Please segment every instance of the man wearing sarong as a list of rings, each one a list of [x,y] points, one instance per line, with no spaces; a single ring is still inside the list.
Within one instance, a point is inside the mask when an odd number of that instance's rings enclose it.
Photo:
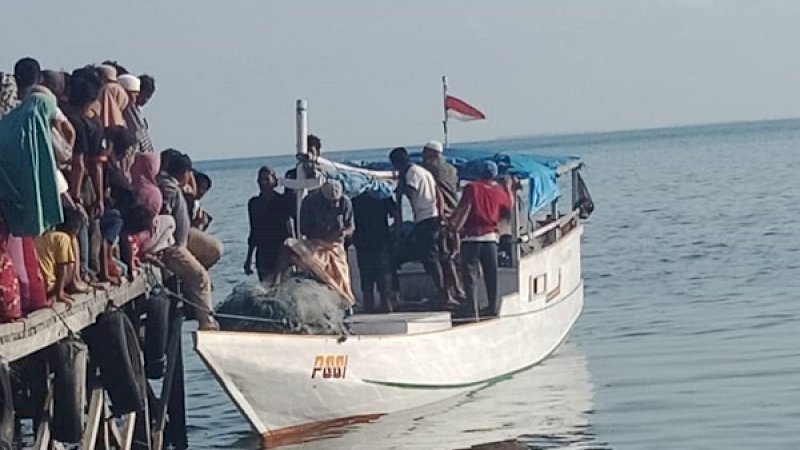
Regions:
[[[353,210],[351,200],[343,195],[342,184],[335,180],[326,182],[321,188],[309,194],[302,202],[300,214],[300,229],[303,239],[287,239],[286,243],[288,258],[287,262],[311,273],[335,290],[348,302],[347,306],[352,306],[355,300],[351,287],[350,274],[344,242],[353,232]],[[275,281],[281,281],[279,276]]]

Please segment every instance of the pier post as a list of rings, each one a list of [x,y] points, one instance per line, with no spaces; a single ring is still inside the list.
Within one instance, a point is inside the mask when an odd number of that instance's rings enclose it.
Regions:
[[[182,351],[182,339],[178,340],[175,358],[176,369],[173,381],[173,392],[168,400],[168,415],[169,419],[166,425],[165,434],[165,444],[172,445],[174,449],[182,450],[188,448],[188,443],[186,425],[185,393],[184,382],[184,373]]]
[[[164,448],[164,444],[171,444],[177,449],[187,449],[187,441],[185,423],[184,389],[183,382],[183,366],[181,348],[183,313],[180,302],[175,301],[171,306],[167,350],[167,365],[162,387],[162,391],[153,415],[154,426],[153,431],[153,450],[160,450]]]

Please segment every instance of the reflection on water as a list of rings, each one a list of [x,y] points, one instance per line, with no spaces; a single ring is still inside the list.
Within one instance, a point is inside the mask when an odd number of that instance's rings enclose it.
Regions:
[[[539,449],[562,448],[568,449],[607,448],[604,444],[596,442],[589,419],[593,409],[592,398],[593,390],[585,354],[576,344],[566,343],[557,353],[540,365],[463,396],[418,409],[385,416],[373,423],[356,425],[327,433],[322,439],[289,448],[320,449],[430,449],[441,448],[464,449],[511,449],[522,448]]]

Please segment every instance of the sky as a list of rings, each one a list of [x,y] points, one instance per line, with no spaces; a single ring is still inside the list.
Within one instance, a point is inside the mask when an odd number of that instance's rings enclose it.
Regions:
[[[69,70],[108,59],[117,60],[133,72],[154,75],[158,92],[145,110],[157,148],[175,147],[200,160],[293,153],[295,134],[295,99],[308,100],[310,131],[322,137],[324,150],[411,146],[442,137],[442,75],[448,75],[450,92],[486,112],[487,121],[450,124],[451,142],[485,140],[501,137],[645,128],[800,116],[800,2],[732,0],[493,0],[489,1],[383,0],[346,1],[258,0],[199,1],[191,0],[122,2],[45,0],[4,4],[4,20],[0,32],[0,71],[11,71],[18,57],[35,56],[44,68]]]

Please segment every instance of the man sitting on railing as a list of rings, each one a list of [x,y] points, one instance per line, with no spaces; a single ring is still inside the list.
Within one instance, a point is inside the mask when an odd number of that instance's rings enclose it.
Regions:
[[[488,310],[483,311],[484,315],[495,315],[497,299],[497,266],[498,262],[499,224],[502,212],[513,208],[514,179],[509,177],[505,181],[505,187],[493,181],[498,173],[498,166],[493,161],[484,161],[481,178],[464,187],[462,198],[451,219],[450,226],[455,230],[461,232],[462,238],[461,253],[465,288],[468,301],[475,311],[476,315],[479,308],[477,296],[479,279],[482,270],[488,303]]]
[[[315,277],[335,290],[352,306],[355,302],[351,287],[349,266],[343,242],[353,234],[353,208],[350,199],[343,194],[343,187],[339,181],[327,181],[321,188],[311,193],[302,201],[300,215],[300,230],[305,239],[286,239],[285,248],[279,263],[275,283],[280,283],[283,274],[290,265],[294,265],[305,271],[312,273]]]

